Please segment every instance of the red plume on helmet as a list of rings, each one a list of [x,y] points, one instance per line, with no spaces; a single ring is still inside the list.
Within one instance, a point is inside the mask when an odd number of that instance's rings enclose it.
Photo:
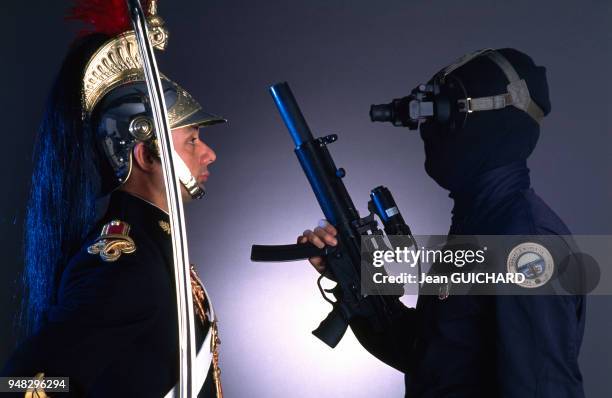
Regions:
[[[132,29],[131,22],[128,13],[127,5],[125,0],[75,0],[74,4],[66,18],[72,20],[80,20],[91,27],[83,29],[79,34],[84,35],[94,33],[102,33],[110,36],[114,36]],[[151,0],[141,0],[142,8],[149,13]]]

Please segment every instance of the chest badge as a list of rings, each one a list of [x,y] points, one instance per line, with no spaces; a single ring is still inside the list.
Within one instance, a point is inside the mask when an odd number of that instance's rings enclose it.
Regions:
[[[105,224],[100,235],[92,245],[87,248],[88,253],[94,255],[99,254],[103,261],[112,262],[118,260],[123,253],[129,254],[136,251],[136,247],[134,241],[129,237],[130,225],[122,221],[116,219],[106,224]]]
[[[169,235],[171,234],[171,227],[169,223],[165,221],[161,220],[157,222],[159,223],[158,224],[163,231]]]
[[[553,275],[555,266],[553,257],[547,248],[538,243],[532,242],[524,242],[514,247],[510,252],[507,259],[507,273],[522,273],[525,277],[523,282],[517,282],[515,283],[524,288],[537,288],[547,283]]]

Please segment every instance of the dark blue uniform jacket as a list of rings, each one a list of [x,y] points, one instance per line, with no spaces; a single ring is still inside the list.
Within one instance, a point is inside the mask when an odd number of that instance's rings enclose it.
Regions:
[[[107,213],[63,272],[56,303],[48,312],[45,326],[21,345],[9,360],[1,374],[9,376],[32,376],[41,371],[47,376],[66,376],[70,378],[70,396],[103,397],[162,397],[178,382],[178,336],[175,293],[170,235],[160,227],[159,221],[168,222],[168,215],[156,207],[140,199],[123,192],[114,192]],[[99,255],[88,254],[87,249],[100,234],[102,226],[115,218],[131,225],[129,236],[135,241],[136,251],[130,254],[124,253],[116,262],[104,262]],[[214,397],[210,373],[200,396]],[[204,326],[197,322],[197,340],[203,341]]]
[[[581,374],[578,365],[578,355],[583,335],[585,315],[585,298],[581,296],[557,296],[549,295],[527,296],[455,296],[451,294],[446,300],[440,300],[436,295],[420,296],[415,309],[407,309],[392,329],[382,333],[374,333],[363,320],[357,319],[350,324],[358,339],[372,354],[405,373],[406,396],[412,398],[476,398],[481,397],[528,398],[584,398]],[[480,177],[470,190],[460,195],[451,195],[455,202],[450,234],[467,235],[569,235],[568,229],[559,218],[530,188],[529,175],[523,160],[488,171]]]

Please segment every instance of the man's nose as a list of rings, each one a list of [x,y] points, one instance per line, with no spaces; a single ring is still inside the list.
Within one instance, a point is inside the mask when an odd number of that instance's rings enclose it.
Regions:
[[[209,164],[213,163],[216,159],[216,154],[214,150],[205,144],[204,145],[204,149],[203,153],[201,157],[201,162],[204,164]]]

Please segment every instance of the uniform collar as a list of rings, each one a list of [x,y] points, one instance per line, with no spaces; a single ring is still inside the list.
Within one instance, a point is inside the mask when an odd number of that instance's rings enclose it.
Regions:
[[[448,195],[454,200],[452,223],[451,231],[457,232],[468,220],[473,221],[480,219],[486,219],[504,200],[512,195],[530,188],[529,170],[526,165],[526,161],[517,161],[488,171],[481,175],[464,190],[460,192],[452,192]]]
[[[168,213],[146,200],[140,197],[124,191],[116,191],[111,194],[108,208],[107,215],[117,216],[121,219],[122,217],[126,219],[125,221],[129,223],[128,218],[139,222],[154,219],[159,219],[167,222],[169,219]]]

